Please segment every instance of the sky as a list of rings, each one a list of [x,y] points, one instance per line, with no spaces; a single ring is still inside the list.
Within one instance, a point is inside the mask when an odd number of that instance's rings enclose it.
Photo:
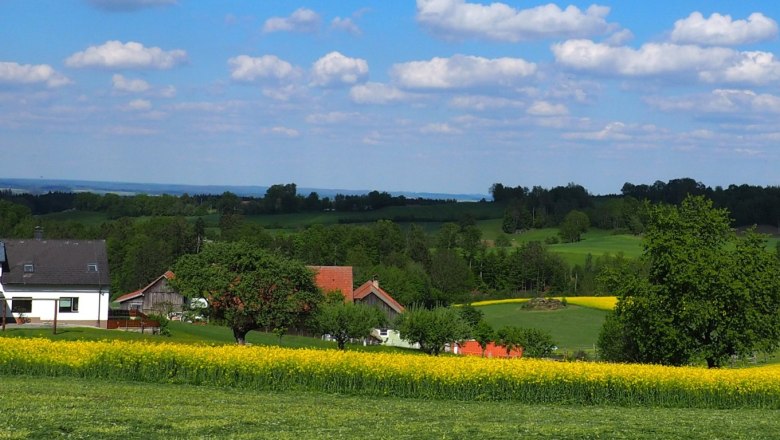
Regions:
[[[735,184],[780,185],[780,44],[778,39],[779,1],[640,1],[562,2],[447,0],[232,1],[182,0],[0,0],[0,177],[99,180],[124,182],[262,186],[294,182],[300,187],[487,194],[491,184],[553,187],[575,182],[595,194],[618,193],[625,182],[639,184],[688,176],[710,186]]]

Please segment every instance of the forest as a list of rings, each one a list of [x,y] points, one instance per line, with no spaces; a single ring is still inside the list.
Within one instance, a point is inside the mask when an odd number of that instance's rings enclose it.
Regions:
[[[688,195],[703,195],[718,207],[730,210],[733,228],[755,225],[779,226],[780,218],[780,188],[743,185],[711,188],[688,178],[648,184],[624,184],[619,195],[592,195],[584,187],[572,183],[552,188],[493,185],[490,189],[492,201],[460,203],[453,200],[413,199],[374,190],[364,195],[337,195],[332,199],[315,194],[298,194],[295,184],[271,185],[264,197],[243,197],[232,193],[171,196],[129,195],[52,192],[38,195],[0,192],[0,238],[31,238],[36,225],[43,228],[46,239],[105,239],[108,245],[112,297],[138,289],[173,266],[181,256],[198,252],[206,241],[244,242],[311,265],[353,265],[357,283],[376,276],[401,304],[437,305],[471,300],[559,293],[569,295],[612,295],[622,274],[646,271],[639,261],[616,252],[588,256],[573,264],[549,249],[559,241],[576,241],[590,227],[616,234],[643,234],[649,205],[677,205]],[[540,241],[515,241],[511,239],[540,228],[559,228],[559,235]],[[292,218],[306,218],[307,213],[321,213],[331,220],[327,223],[314,221],[293,227],[285,223]],[[486,239],[486,220],[500,218],[499,231],[490,231],[492,239]],[[436,207],[437,218],[421,213],[425,207]],[[273,228],[257,220],[273,218]]]

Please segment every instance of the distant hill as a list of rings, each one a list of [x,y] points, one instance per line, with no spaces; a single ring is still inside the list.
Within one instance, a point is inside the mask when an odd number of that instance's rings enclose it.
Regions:
[[[164,184],[73,180],[43,179],[0,178],[0,190],[9,190],[16,192],[39,194],[50,192],[73,192],[112,193],[123,195],[145,194],[152,195],[166,194],[170,195],[195,194],[221,194],[227,191],[234,193],[240,196],[263,197],[268,187],[264,186],[206,185]],[[484,198],[490,200],[490,196],[483,194],[458,194],[419,192],[395,191],[386,191],[394,196],[402,195],[409,198],[444,199],[454,199],[460,201],[478,201]],[[352,195],[368,194],[371,190],[332,189],[299,187],[296,192],[305,196],[312,192],[317,192],[320,197],[333,197],[337,194]]]

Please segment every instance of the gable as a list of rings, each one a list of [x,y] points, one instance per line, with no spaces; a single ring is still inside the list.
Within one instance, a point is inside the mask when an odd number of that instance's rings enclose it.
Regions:
[[[6,285],[22,284],[31,285],[103,286],[110,284],[105,240],[50,240],[10,239],[4,241],[4,253],[7,258],[9,268],[8,272],[3,271],[2,282]]]
[[[383,289],[379,287],[378,282],[374,280],[370,280],[365,283],[356,289],[353,295],[354,300],[362,300],[370,297],[374,297],[386,305],[390,309],[391,309],[397,313],[403,313],[404,307],[399,303],[387,292]]]

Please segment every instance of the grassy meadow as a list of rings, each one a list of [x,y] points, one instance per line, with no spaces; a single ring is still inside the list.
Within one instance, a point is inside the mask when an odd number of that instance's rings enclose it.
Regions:
[[[690,439],[713,438],[744,439],[771,439],[780,431],[780,420],[776,410],[746,409],[712,410],[708,409],[627,407],[564,405],[526,405],[513,402],[474,402],[351,396],[329,393],[283,392],[261,392],[239,388],[229,389],[205,386],[159,384],[125,381],[91,380],[67,377],[0,376],[7,398],[3,402],[4,415],[0,420],[0,439],[50,438],[99,439],[160,438],[312,439],[317,438],[342,439],[504,439],[581,439],[614,438],[652,439],[663,438]]]
[[[573,305],[557,310],[547,311],[523,309],[523,303],[506,303],[480,306],[476,308],[483,312],[487,322],[495,329],[505,326],[514,326],[536,328],[549,332],[559,348],[558,353],[574,352],[579,350],[592,351],[596,342],[607,312],[592,308]]]

